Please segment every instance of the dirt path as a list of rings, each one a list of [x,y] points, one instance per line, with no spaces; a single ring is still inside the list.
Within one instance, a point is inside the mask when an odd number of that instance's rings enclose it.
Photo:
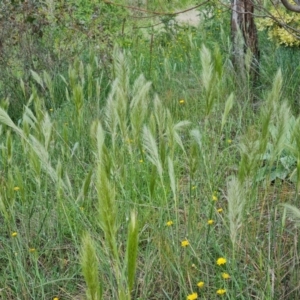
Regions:
[[[193,10],[191,10],[184,13],[182,13],[176,16],[175,20],[179,23],[197,27],[199,25],[200,21],[199,11],[195,9]]]

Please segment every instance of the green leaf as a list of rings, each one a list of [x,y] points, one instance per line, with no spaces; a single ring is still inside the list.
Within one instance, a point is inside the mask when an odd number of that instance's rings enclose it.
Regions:
[[[126,254],[127,264],[128,284],[128,288],[129,294],[132,290],[134,285],[136,268],[136,264],[138,249],[138,229],[137,218],[136,214],[133,210],[131,213],[131,218],[128,230],[128,234],[127,249]]]

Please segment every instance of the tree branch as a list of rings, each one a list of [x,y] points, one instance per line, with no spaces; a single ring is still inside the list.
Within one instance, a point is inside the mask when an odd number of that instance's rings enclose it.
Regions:
[[[281,0],[282,3],[285,7],[287,9],[294,12],[300,13],[300,5],[295,5],[291,4],[288,0]],[[297,0],[295,1],[298,2]]]

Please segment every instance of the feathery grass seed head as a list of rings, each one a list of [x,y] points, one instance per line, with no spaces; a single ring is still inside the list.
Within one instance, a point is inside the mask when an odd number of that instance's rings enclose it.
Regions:
[[[86,233],[82,239],[81,254],[80,260],[83,274],[87,287],[86,291],[88,299],[93,299],[98,300],[102,299],[102,289],[101,282],[99,279],[98,268],[98,259],[94,243],[90,234]]]

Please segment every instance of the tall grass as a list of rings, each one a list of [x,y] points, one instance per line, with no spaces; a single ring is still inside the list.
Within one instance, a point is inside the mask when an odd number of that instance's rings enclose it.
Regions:
[[[236,85],[234,75],[229,72],[228,55],[220,50],[213,50],[190,33],[182,43],[189,46],[190,53],[181,52],[183,61],[179,64],[171,53],[158,66],[152,85],[145,75],[140,75],[142,55],[136,60],[136,54],[115,49],[109,92],[101,89],[101,64],[95,59],[86,64],[77,60],[70,67],[66,76],[60,76],[66,102],[57,106],[52,79],[46,74],[31,73],[38,86],[33,86],[20,120],[17,124],[10,117],[5,102],[0,109],[1,136],[0,209],[1,234],[0,259],[0,294],[5,299],[184,299],[213,299],[223,296],[228,299],[297,299],[299,295],[297,278],[298,230],[289,214],[285,213],[282,202],[297,206],[297,187],[299,183],[299,134],[288,125],[293,117],[298,128],[299,118],[294,118],[289,102],[282,99],[283,77],[280,71],[274,76],[274,84],[261,92],[262,99],[257,110],[253,109],[250,95]],[[291,157],[289,171],[279,178],[280,165],[286,156]],[[286,209],[292,211],[297,218],[298,210],[286,204]],[[43,90],[48,88],[50,100],[45,98]]]

